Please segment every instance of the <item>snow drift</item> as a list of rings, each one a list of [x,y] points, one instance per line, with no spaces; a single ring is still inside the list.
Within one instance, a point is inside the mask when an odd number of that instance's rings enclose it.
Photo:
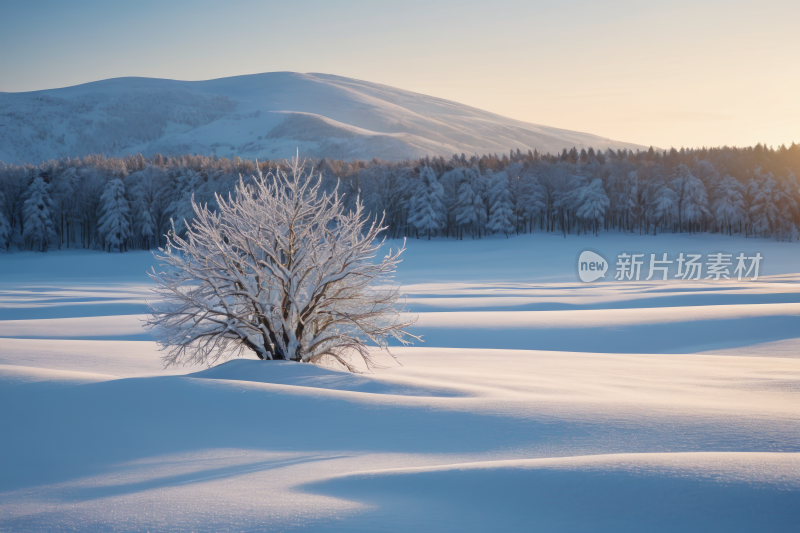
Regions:
[[[759,249],[769,260],[757,282],[659,282],[578,284],[573,259],[589,243],[605,255],[628,247],[648,249],[653,237],[606,234],[565,239],[537,236],[452,243],[440,240],[409,242],[407,263],[398,272],[427,343],[396,350],[400,362],[361,376],[302,363],[236,360],[208,369],[192,367],[161,369],[155,342],[130,339],[139,317],[122,313],[147,293],[133,270],[143,273],[153,256],[142,252],[111,254],[94,251],[7,254],[0,261],[0,341],[0,530],[45,531],[532,531],[795,531],[800,517],[800,392],[798,246],[792,243],[704,235],[658,236],[659,249]],[[669,354],[659,342],[669,340],[694,353],[696,340],[716,348],[716,353]],[[46,318],[16,316],[22,310],[46,312]],[[535,348],[551,344],[554,352]]]

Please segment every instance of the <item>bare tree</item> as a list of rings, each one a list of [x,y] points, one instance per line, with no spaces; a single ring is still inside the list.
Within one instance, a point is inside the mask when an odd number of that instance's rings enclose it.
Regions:
[[[384,230],[383,219],[370,221],[359,198],[352,210],[346,210],[338,193],[324,194],[321,189],[322,176],[306,173],[305,162],[296,158],[286,162],[287,172],[279,168],[265,177],[260,172],[246,183],[241,177],[233,196],[215,198],[219,208],[215,212],[192,201],[195,217],[183,239],[172,229],[165,245],[156,256],[166,268],[164,272],[151,272],[160,301],[152,305],[147,326],[168,354],[163,357],[166,365],[193,363],[211,364],[249,349],[261,359],[318,362],[329,356],[352,372],[357,370],[351,362],[352,353],[362,357],[368,368],[374,365],[367,345],[368,341],[387,351],[390,337],[405,345],[414,337],[404,330],[416,321],[396,305],[401,293],[392,279],[405,245],[375,261],[383,242],[377,235]]]

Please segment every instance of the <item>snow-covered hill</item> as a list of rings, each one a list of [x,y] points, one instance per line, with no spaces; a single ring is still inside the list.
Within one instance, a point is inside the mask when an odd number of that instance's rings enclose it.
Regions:
[[[307,156],[368,159],[374,157],[395,160],[430,155],[502,153],[515,148],[555,153],[569,147],[620,148],[644,148],[639,145],[612,140],[594,135],[522,122],[457,103],[378,84],[331,75],[277,72],[193,82],[145,78],[117,78],[65,88],[22,93],[0,93],[0,160],[9,163],[31,162],[103,152],[109,155],[198,153],[255,158],[289,157],[298,149]]]

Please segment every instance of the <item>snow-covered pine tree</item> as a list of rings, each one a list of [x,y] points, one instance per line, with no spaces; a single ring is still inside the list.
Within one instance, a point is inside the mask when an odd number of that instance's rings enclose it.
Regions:
[[[758,168],[748,186],[754,199],[750,208],[750,216],[754,232],[760,236],[778,235],[783,224],[781,204],[785,194],[771,173],[763,174]]]
[[[78,211],[80,212],[79,221],[81,227],[80,238],[82,244],[84,248],[93,247],[96,245],[96,239],[100,237],[97,233],[98,221],[98,217],[100,213],[100,201],[104,188],[108,181],[101,172],[96,169],[88,168],[79,168],[80,181],[80,185],[77,192]]]
[[[753,231],[756,235],[765,236],[772,235],[781,240],[796,240],[800,237],[795,220],[798,213],[798,200],[800,193],[797,189],[797,183],[792,172],[787,178],[779,180],[771,173],[764,174],[758,167],[747,186],[746,193],[750,200],[750,208],[749,213]]]
[[[796,177],[794,173],[790,171],[787,176],[784,182],[785,183],[786,193],[794,200],[798,207],[796,208],[800,208],[800,186]]]
[[[23,208],[24,231],[22,235],[29,248],[47,252],[48,247],[55,242],[56,238],[55,228],[52,220],[53,202],[49,194],[49,188],[42,177],[36,177],[28,188],[27,195]]]
[[[656,190],[650,208],[650,212],[654,228],[654,235],[656,234],[658,225],[662,224],[662,233],[678,212],[678,208],[677,195],[673,189],[664,185]]]
[[[7,221],[4,215],[0,212],[0,244],[7,252],[9,248],[11,241],[11,236],[12,234],[10,226]]]
[[[162,254],[155,254],[167,270],[150,274],[160,298],[147,325],[167,354],[164,358],[165,364],[208,364],[250,350],[261,360],[286,360],[317,363],[329,358],[356,372],[351,356],[360,356],[368,367],[374,364],[368,341],[387,351],[390,337],[405,345],[412,336],[404,330],[415,321],[396,306],[401,289],[391,281],[404,247],[393,249],[375,259],[384,242],[377,237],[385,228],[380,219],[369,223],[362,201],[356,201],[352,210],[345,209],[341,194],[322,192],[322,175],[309,176],[304,161],[294,159],[273,173],[240,183],[231,197],[216,196],[217,209],[214,213],[205,205],[193,204],[195,215],[184,239],[172,230]]]
[[[125,188],[121,179],[114,179],[108,182],[100,199],[100,216],[97,230],[110,254],[113,247],[119,247],[119,252],[123,251],[127,240],[130,236],[130,208],[129,203],[125,196]]]
[[[637,191],[638,184],[636,178],[636,171],[628,172],[623,168],[612,174],[609,178],[609,189],[608,193],[611,209],[616,219],[616,224],[611,225],[619,225],[619,232],[631,229],[635,218],[635,214]]]
[[[457,226],[456,218],[458,206],[458,191],[461,184],[465,179],[466,168],[461,167],[457,167],[444,173],[439,180],[442,185],[444,194],[443,197],[443,203],[445,211],[445,225],[448,232],[448,237],[451,230],[456,231],[455,235],[457,238]],[[454,155],[453,159],[457,165],[460,161]]]
[[[522,201],[523,207],[523,215],[527,218],[529,231],[533,231],[534,221],[538,217],[542,222],[545,217],[547,209],[546,196],[544,188],[537,178],[531,173],[526,173],[520,178],[524,180]]]
[[[695,164],[692,170],[692,175],[695,176],[702,181],[710,196],[717,188],[721,180],[719,173],[709,161],[701,160]]]
[[[675,213],[678,223],[678,229],[681,233],[683,230],[684,201],[687,196],[686,185],[688,177],[691,176],[689,169],[685,165],[681,164],[675,169],[675,173],[667,178],[667,186],[671,188],[674,193],[675,209]]]
[[[486,231],[484,226],[488,222],[489,208],[490,210],[489,199],[489,183],[487,174],[483,172],[477,167],[473,167],[474,176],[472,178],[472,185],[476,195],[476,201],[480,200],[483,206],[484,212],[481,218],[480,226],[482,231]]]
[[[358,170],[359,177],[357,178],[361,185],[360,193],[356,193],[356,197],[360,197],[368,211],[372,213],[382,213],[386,211],[384,204],[384,190],[381,185],[386,182],[385,176],[388,174],[388,170],[381,165],[374,164]]]
[[[511,206],[514,228],[518,234],[520,230],[527,232],[529,222],[532,230],[533,218],[540,216],[545,206],[541,189],[534,175],[523,171],[522,165],[517,164],[509,173],[509,201]]]
[[[727,228],[729,235],[733,233],[733,228],[740,228],[745,221],[747,212],[744,200],[743,192],[744,186],[736,179],[731,176],[727,176],[719,182],[715,192],[716,199],[712,207],[714,216],[723,231]]]
[[[445,210],[443,202],[444,191],[442,186],[439,182],[433,169],[425,165],[420,171],[419,181],[411,203],[413,210],[409,217],[409,222],[419,231],[427,234],[428,240],[443,227],[445,214]]]
[[[582,193],[589,184],[587,177],[581,174],[570,173],[568,180],[568,190],[562,195],[561,208],[567,216],[567,232],[575,231],[578,235],[583,228],[576,221],[581,219],[576,214],[581,202],[581,197]]]
[[[74,167],[70,167],[65,170],[57,174],[51,185],[51,189],[54,200],[55,212],[53,218],[55,224],[59,235],[61,244],[66,244],[69,249],[71,233],[75,222],[76,200],[77,198],[76,191],[79,181],[79,177],[77,171]]]
[[[684,178],[683,186],[684,196],[681,206],[683,212],[681,219],[684,225],[688,225],[689,232],[692,233],[693,229],[698,228],[704,219],[711,215],[708,206],[708,198],[705,186],[700,179],[688,173]]]
[[[416,176],[409,169],[401,167],[385,169],[381,172],[375,174],[376,180],[371,184],[372,196],[377,199],[374,203],[376,209],[373,214],[383,213],[389,230],[390,239],[399,237],[401,229],[404,225],[404,209],[406,202],[408,183],[415,180]]]
[[[634,215],[634,232],[638,225],[640,236],[643,232],[649,233],[651,209],[658,188],[648,180],[642,168],[631,172],[634,178],[636,184],[634,198],[633,217]]]
[[[565,238],[570,227],[569,222],[573,198],[575,191],[574,186],[576,177],[572,173],[569,165],[565,163],[561,163],[546,167],[541,177],[548,197],[550,225],[553,232],[558,227]],[[565,149],[562,155],[568,156]]]
[[[798,231],[797,224],[793,221],[797,220],[800,194],[796,178],[791,171],[786,178],[781,181],[780,188],[782,193],[779,202],[779,206],[781,210],[781,226],[779,230],[778,238],[782,240],[793,241],[800,239],[800,231]]]
[[[194,216],[193,204],[196,199],[195,194],[199,186],[202,181],[199,175],[193,170],[189,168],[177,169],[175,175],[171,176],[174,182],[174,190],[173,195],[174,199],[169,208],[175,229],[180,234],[184,234]]]
[[[490,210],[487,227],[487,229],[493,233],[503,233],[507,236],[515,230],[512,221],[513,213],[509,197],[509,180],[508,175],[504,170],[491,175],[488,186],[488,191]]]
[[[152,233],[148,239],[144,239],[143,230],[146,234],[141,217],[136,217],[136,222],[134,230],[136,234],[143,237],[141,242],[149,248],[158,247],[161,243],[161,236],[164,232],[169,213],[169,209],[172,199],[172,192],[167,173],[160,167],[156,165],[147,165],[144,170],[130,174],[125,180],[126,190],[134,199],[132,203],[135,207],[136,212],[140,213],[146,210],[150,218]]]
[[[589,224],[595,234],[599,235],[600,229],[605,219],[606,214],[610,206],[610,201],[603,187],[603,182],[599,179],[595,179],[586,186],[582,188],[578,203],[577,216]]]
[[[4,197],[2,191],[0,191],[0,246],[8,250],[10,246],[12,234],[12,229],[1,209],[4,204]]]
[[[460,238],[463,239],[463,233],[466,228],[474,239],[476,233],[480,237],[481,233],[481,229],[486,220],[486,212],[483,199],[480,193],[479,174],[476,168],[470,168],[465,173],[465,179],[459,187],[458,198],[458,204],[456,208],[456,222],[458,225],[461,233]]]
[[[154,224],[149,209],[145,206],[142,207],[138,214],[138,218],[140,235],[142,237],[144,248],[149,250],[152,245],[152,240],[154,233]]]
[[[657,225],[659,231],[684,231],[741,232],[748,236],[757,222],[757,234],[790,238],[800,223],[800,193],[791,172],[800,171],[800,145],[772,150],[762,146],[740,151],[730,149],[630,152],[626,150],[597,152],[586,149],[586,162],[571,164],[572,156],[565,149],[563,160],[533,151],[526,155],[512,151],[510,155],[460,156],[447,161],[439,157],[392,163],[376,160],[367,162],[319,161],[319,167],[325,176],[324,190],[331,190],[337,178],[360,194],[371,213],[385,212],[390,239],[420,232],[409,221],[409,216],[417,222],[422,210],[415,208],[421,167],[430,166],[444,189],[444,212],[441,229],[429,233],[463,238],[463,232],[482,236],[494,203],[486,185],[493,173],[504,171],[510,176],[509,195],[516,232],[533,225],[534,217],[544,231],[562,231],[566,234],[590,229],[578,215],[580,188],[597,178],[601,179],[611,204],[603,227],[647,233]],[[225,195],[234,189],[240,174],[247,176],[255,172],[255,162],[203,156],[176,156],[168,158],[108,157],[98,154],[75,160],[48,161],[39,165],[0,165],[0,188],[6,199],[0,207],[20,247],[37,247],[25,235],[24,203],[28,198],[28,188],[36,177],[43,177],[54,205],[50,215],[57,236],[48,246],[71,246],[79,241],[84,247],[105,247],[97,230],[100,198],[108,181],[121,178],[131,205],[131,231],[125,248],[160,246],[172,216],[178,233],[184,231],[183,218],[192,219],[191,197],[215,210],[213,192]],[[752,184],[740,192],[748,215],[743,221],[730,211],[740,201],[721,185],[720,172],[738,177],[753,176]],[[665,220],[656,221],[653,215],[659,190],[666,183],[676,192],[677,210]],[[755,201],[767,179],[766,172],[752,166],[757,161],[773,172],[778,198]],[[484,214],[466,212],[461,185],[470,180],[470,209],[482,202]],[[694,176],[705,186],[707,202],[713,215],[704,212],[702,194],[697,186],[699,197],[690,191]],[[538,184],[538,200],[525,200],[525,191],[529,184]],[[140,219],[148,210],[153,226],[152,240]],[[770,203],[777,205],[778,216],[770,216]],[[477,167],[476,179],[467,178]],[[750,206],[755,206],[751,221]]]

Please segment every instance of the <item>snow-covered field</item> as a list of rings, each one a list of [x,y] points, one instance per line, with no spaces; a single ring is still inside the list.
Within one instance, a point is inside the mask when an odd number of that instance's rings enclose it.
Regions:
[[[424,336],[425,344],[395,350],[401,366],[384,357],[386,367],[360,376],[303,364],[234,360],[213,368],[161,368],[156,348],[140,328],[150,284],[143,272],[153,262],[149,254],[76,251],[0,254],[0,531],[173,531],[309,530],[320,531],[797,531],[800,517],[800,248],[799,244],[706,235],[604,235],[600,237],[539,235],[464,241],[411,241],[398,277],[408,291],[408,308],[421,316],[413,331]],[[760,253],[764,258],[759,281],[612,281],[581,285],[575,278],[576,257],[587,246],[612,259],[619,251]]]

